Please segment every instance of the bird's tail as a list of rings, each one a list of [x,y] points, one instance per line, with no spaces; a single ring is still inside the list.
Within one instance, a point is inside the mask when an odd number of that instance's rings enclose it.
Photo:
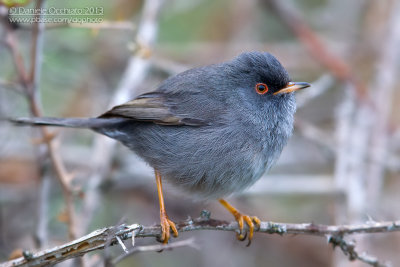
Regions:
[[[106,127],[110,125],[126,121],[126,119],[122,118],[65,118],[43,117],[32,117],[28,118],[21,118],[7,119],[10,121],[18,125],[44,126],[68,127],[77,128],[89,128],[94,129],[99,128]]]

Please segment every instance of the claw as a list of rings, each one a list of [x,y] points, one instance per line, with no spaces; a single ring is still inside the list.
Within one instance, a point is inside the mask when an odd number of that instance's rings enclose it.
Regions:
[[[160,241],[164,244],[167,244],[170,238],[170,233],[172,229],[172,232],[174,237],[178,237],[178,232],[175,223],[169,219],[166,213],[160,213],[161,227],[162,229]]]
[[[252,216],[244,215],[241,213],[227,202],[225,200],[221,199],[220,198],[220,203],[232,213],[236,220],[238,224],[239,230],[239,234],[238,232],[236,236],[239,241],[244,241],[248,236],[248,242],[247,246],[249,246],[250,245],[254,235],[254,228],[258,229],[259,228],[261,224],[261,220],[257,217],[256,216]],[[244,224],[245,222],[248,226],[249,230],[245,232],[244,231]]]
[[[246,240],[247,236],[247,232],[243,233],[245,234],[241,233],[236,233],[236,236],[239,241],[243,241]]]
[[[252,216],[244,215],[239,212],[235,212],[234,216],[239,226],[240,234],[237,235],[238,240],[243,241],[246,239],[247,233],[246,231],[244,236],[243,233],[244,227],[244,223],[245,221],[248,226],[249,230],[248,231],[248,242],[247,246],[249,246],[250,245],[254,235],[254,231],[255,227],[259,228],[260,226],[260,222],[261,222],[259,218],[255,216]]]
[[[248,242],[247,246],[250,246],[252,238],[253,238],[254,230],[255,226],[259,229],[261,224],[261,220],[257,217],[256,216],[252,216],[244,215],[244,219],[248,225],[249,227],[249,235]]]

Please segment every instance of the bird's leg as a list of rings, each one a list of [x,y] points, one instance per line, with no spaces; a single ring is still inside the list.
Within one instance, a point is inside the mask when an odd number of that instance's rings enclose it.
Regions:
[[[172,230],[174,238],[178,236],[178,232],[174,222],[169,219],[165,209],[163,194],[162,187],[161,175],[160,174],[157,170],[155,170],[155,174],[157,186],[158,195],[159,199],[160,211],[160,223],[162,230],[161,236],[160,240],[165,244],[169,242],[168,241],[170,237],[170,231]]]
[[[253,237],[254,230],[255,226],[258,228],[260,227],[261,221],[258,217],[245,215],[240,212],[226,201],[223,199],[219,199],[219,202],[233,215],[235,219],[238,223],[240,231],[240,233],[237,233],[237,239],[241,241],[245,240],[247,234],[243,232],[244,226],[244,222],[246,222],[249,228],[249,234],[248,239],[249,241],[247,246],[249,246]]]

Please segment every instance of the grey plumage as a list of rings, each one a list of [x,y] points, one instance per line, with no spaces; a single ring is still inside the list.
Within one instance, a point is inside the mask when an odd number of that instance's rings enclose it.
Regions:
[[[99,128],[104,127],[108,125],[114,125],[119,122],[125,121],[125,119],[121,118],[104,119],[100,118],[65,118],[43,117],[29,117],[24,118],[8,119],[12,122],[18,125],[46,126],[57,126],[61,127],[82,128]]]
[[[19,123],[88,128],[118,140],[135,152],[161,173],[162,177],[184,191],[201,198],[219,198],[244,189],[251,185],[275,163],[292,132],[294,115],[296,107],[293,93],[274,95],[274,93],[288,85],[290,78],[278,60],[268,53],[250,52],[241,55],[229,62],[188,70],[164,81],[156,91],[141,96],[125,104],[115,107],[98,118],[80,119],[38,118],[13,120]],[[264,95],[257,94],[254,88],[257,83],[267,83],[269,91]]]

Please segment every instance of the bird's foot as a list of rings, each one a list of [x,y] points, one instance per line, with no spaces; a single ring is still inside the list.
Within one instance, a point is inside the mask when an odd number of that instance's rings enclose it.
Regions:
[[[259,228],[261,224],[261,220],[257,217],[255,216],[251,216],[243,214],[240,212],[226,201],[222,199],[218,200],[234,217],[238,224],[239,228],[239,233],[236,233],[237,237],[238,240],[243,241],[244,241],[247,237],[248,241],[247,247],[248,246],[250,245],[253,238],[254,232],[254,230]],[[247,236],[247,231],[244,231],[244,223],[246,223],[248,227],[248,234]]]
[[[159,239],[163,244],[167,244],[170,238],[170,237],[171,229],[174,237],[178,237],[178,232],[175,223],[169,219],[167,214],[165,213],[167,212],[160,212],[160,216],[161,234],[161,238]]]
[[[178,237],[178,232],[175,223],[169,219],[165,209],[163,194],[162,189],[162,184],[161,177],[160,173],[156,170],[155,169],[155,174],[159,199],[160,209],[160,215],[161,235],[159,241],[163,243],[163,244],[167,244],[169,240],[170,236],[171,229],[174,237]]]
[[[247,232],[244,231],[244,222],[246,223],[249,229],[248,230],[248,242],[247,246],[249,246],[251,243],[254,233],[254,229],[257,228],[257,229],[260,227],[261,221],[258,217],[245,215],[237,211],[233,214],[235,218],[235,219],[238,223],[239,227],[239,233],[236,233],[237,237],[238,240],[243,241],[245,240],[247,236]]]

